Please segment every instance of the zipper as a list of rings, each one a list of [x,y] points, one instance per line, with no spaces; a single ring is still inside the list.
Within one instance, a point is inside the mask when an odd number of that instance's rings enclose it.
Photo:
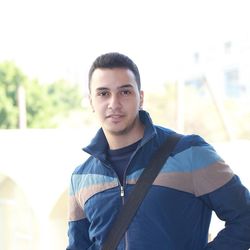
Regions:
[[[145,144],[150,140],[152,139],[153,135],[150,137],[149,137],[147,141],[146,141],[137,148],[131,156],[131,157],[124,172],[123,180],[122,184],[119,180],[118,176],[111,166],[108,166],[110,165],[103,162],[103,163],[107,168],[112,169],[115,173],[118,180],[118,184],[120,187],[120,196],[122,200],[122,204],[124,205],[125,201],[125,193],[126,177],[126,173],[129,167],[132,160],[136,154],[139,150]],[[128,240],[128,236],[127,231],[124,236],[125,240],[125,250],[128,250],[129,246]]]
[[[123,198],[125,194],[123,185],[120,184],[120,195],[124,201],[124,198]]]
[[[143,144],[146,144],[153,136],[150,137],[150,138],[138,147],[137,148],[131,156],[126,168],[124,172],[123,181],[123,183],[118,182],[120,183],[120,197],[121,195],[123,206],[125,202],[124,196],[125,196],[124,186],[125,188],[126,182],[126,173],[128,169],[130,166],[130,164],[132,160],[139,150],[140,149],[145,145]],[[126,231],[124,236],[125,240],[125,250],[128,250],[129,249],[129,245],[128,234]]]
[[[122,184],[119,180],[119,179],[118,175],[116,173],[113,169],[112,167],[105,163],[104,164],[105,166],[110,169],[114,172],[116,176],[118,181],[118,185],[120,186],[120,196],[122,199],[122,204],[124,204],[124,198],[125,194],[124,185],[125,181],[124,180]],[[125,176],[124,178],[126,178]]]

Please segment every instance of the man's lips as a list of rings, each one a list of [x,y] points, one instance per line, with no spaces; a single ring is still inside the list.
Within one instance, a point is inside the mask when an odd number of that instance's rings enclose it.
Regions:
[[[106,118],[107,119],[113,122],[120,122],[124,116],[123,114],[109,114],[111,115],[107,115]]]
[[[112,119],[120,118],[124,116],[123,114],[110,114],[105,116],[107,117],[105,118],[114,118]]]

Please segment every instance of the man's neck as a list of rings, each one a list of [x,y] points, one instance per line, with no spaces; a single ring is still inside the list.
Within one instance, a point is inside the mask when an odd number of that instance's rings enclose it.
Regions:
[[[114,135],[109,133],[106,133],[104,132],[109,145],[109,148],[112,149],[117,149],[125,147],[130,145],[136,142],[142,138],[144,134],[144,126],[141,122],[139,125],[127,134],[118,135]]]

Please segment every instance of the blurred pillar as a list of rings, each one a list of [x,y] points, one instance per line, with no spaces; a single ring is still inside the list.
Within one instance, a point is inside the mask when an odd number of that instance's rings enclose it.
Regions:
[[[180,79],[176,82],[176,96],[177,94],[176,100],[177,104],[176,113],[176,125],[177,129],[180,133],[184,133],[185,125],[184,104],[185,100],[184,99],[185,95],[184,94],[184,81]]]
[[[224,112],[223,107],[220,103],[219,98],[218,99],[211,85],[208,80],[204,77],[203,80],[206,86],[216,109],[220,120],[223,127],[224,133],[225,131],[226,138],[228,141],[232,140],[233,136],[232,130],[230,127],[230,122],[226,120],[225,110]]]
[[[19,123],[18,125],[19,129],[25,129],[27,126],[26,108],[26,99],[24,87],[21,85],[18,86],[17,95],[17,99],[19,115]]]

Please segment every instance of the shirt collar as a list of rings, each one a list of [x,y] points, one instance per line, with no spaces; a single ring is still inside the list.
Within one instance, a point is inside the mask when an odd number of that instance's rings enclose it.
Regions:
[[[108,143],[105,136],[103,131],[102,128],[100,128],[88,146],[83,148],[84,151],[97,158],[105,160],[106,152],[108,148]],[[151,139],[156,133],[156,131],[153,124],[150,116],[149,113],[143,110],[139,110],[139,117],[141,121],[145,126],[144,135],[142,139],[140,144],[141,146],[143,145]]]

